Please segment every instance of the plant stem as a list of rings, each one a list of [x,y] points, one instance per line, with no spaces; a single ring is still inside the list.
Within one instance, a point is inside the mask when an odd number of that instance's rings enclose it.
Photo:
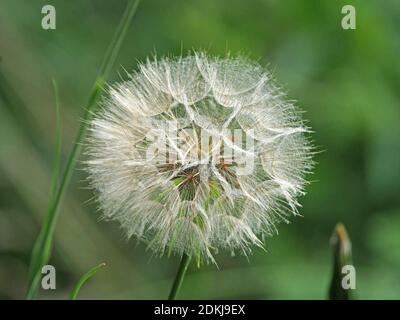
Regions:
[[[186,254],[183,254],[179,267],[178,272],[174,280],[174,282],[167,300],[175,300],[176,297],[179,291],[186,273],[188,267],[190,263],[191,257]]]
[[[38,290],[42,266],[48,263],[51,254],[54,231],[58,218],[59,209],[65,193],[71,179],[74,168],[82,146],[82,142],[85,136],[89,122],[93,114],[94,108],[102,90],[104,82],[113,66],[126,33],[140,0],[130,0],[124,12],[123,16],[107,51],[90,95],[88,103],[86,106],[83,118],[71,151],[67,161],[66,167],[61,178],[59,187],[56,191],[52,193],[54,196],[50,203],[46,216],[38,237],[35,242],[32,253],[29,270],[28,281],[28,290],[26,296],[27,299],[35,299]]]

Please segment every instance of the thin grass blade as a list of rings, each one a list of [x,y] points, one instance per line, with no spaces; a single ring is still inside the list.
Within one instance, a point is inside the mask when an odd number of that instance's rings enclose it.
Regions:
[[[53,77],[52,84],[53,82],[53,87],[55,99],[56,117],[56,130],[55,151],[53,164],[53,168],[51,185],[49,199],[49,207],[54,200],[55,194],[55,190],[56,192],[59,182],[59,178],[61,158],[62,133],[61,112],[60,100],[59,96],[58,85],[55,79]]]
[[[52,242],[51,239],[46,243],[45,239],[51,231],[53,227],[48,219],[46,219],[32,251],[30,267],[28,277],[29,281],[32,285],[29,290],[27,296],[31,297],[36,294],[40,279],[40,272],[38,272],[48,259],[50,255],[51,246]],[[58,86],[54,78],[53,81],[53,86],[55,102],[56,118],[56,132],[55,151],[53,163],[53,167],[49,197],[48,210],[52,207],[55,200],[56,191],[58,186],[60,172],[61,152],[61,121],[60,102]]]
[[[77,298],[77,296],[82,286],[92,277],[103,267],[106,266],[106,263],[102,263],[96,266],[91,269],[81,277],[71,292],[70,296],[70,300],[76,300]]]

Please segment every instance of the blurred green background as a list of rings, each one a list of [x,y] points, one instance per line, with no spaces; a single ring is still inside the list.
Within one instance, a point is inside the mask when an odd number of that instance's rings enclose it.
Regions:
[[[124,69],[133,70],[139,61],[152,54],[179,54],[191,49],[207,49],[211,54],[244,53],[268,66],[282,85],[304,110],[315,133],[313,137],[321,153],[316,156],[317,165],[307,195],[301,199],[303,218],[292,218],[293,223],[279,226],[280,234],[266,241],[266,252],[256,248],[250,258],[225,254],[217,256],[219,269],[212,265],[197,269],[192,266],[182,288],[179,298],[325,299],[328,290],[332,267],[332,255],[328,240],[337,221],[345,223],[352,239],[357,276],[357,296],[370,299],[400,299],[400,2],[396,0],[345,1],[211,0],[143,0],[129,30],[110,81],[118,80]],[[46,210],[55,137],[55,111],[51,77],[57,80],[61,96],[63,129],[63,157],[67,157],[99,66],[127,2],[102,0],[59,1],[43,0],[0,0],[0,299],[19,299],[25,296],[30,251]],[[91,199],[93,195],[87,188],[82,165],[78,164],[57,225],[54,252],[50,263],[57,268],[57,290],[40,292],[39,298],[57,299],[66,298],[81,274],[104,260],[107,264],[81,291],[79,298],[107,299],[166,298],[179,262],[177,258],[155,258],[133,239],[127,242],[116,223],[101,222]],[[54,4],[57,14],[57,29],[46,31],[41,28],[41,7],[46,4]],[[341,7],[346,4],[353,4],[357,11],[357,30],[341,29]]]

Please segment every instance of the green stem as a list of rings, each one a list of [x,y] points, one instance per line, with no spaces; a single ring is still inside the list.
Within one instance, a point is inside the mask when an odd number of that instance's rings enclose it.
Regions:
[[[67,161],[66,167],[61,178],[59,187],[56,192],[52,193],[54,196],[50,204],[43,224],[38,237],[35,242],[30,263],[28,281],[29,281],[26,299],[34,299],[37,294],[41,273],[42,266],[48,263],[51,254],[54,231],[58,218],[58,212],[67,188],[71,179],[74,168],[82,146],[82,142],[86,134],[89,122],[93,114],[93,110],[100,95],[104,82],[108,75],[114,63],[126,33],[140,0],[130,0],[125,10],[113,39],[107,51],[90,95],[90,97],[84,113],[83,119]]]
[[[183,254],[179,267],[178,272],[176,276],[168,298],[168,300],[175,300],[176,297],[180,289],[188,267],[190,263],[191,257],[185,254]]]

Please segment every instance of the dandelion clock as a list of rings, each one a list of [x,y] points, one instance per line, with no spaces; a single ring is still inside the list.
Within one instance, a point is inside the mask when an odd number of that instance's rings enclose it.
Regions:
[[[96,190],[98,202],[104,218],[118,221],[129,237],[133,236],[143,242],[158,255],[174,253],[184,257],[187,263],[191,257],[199,262],[215,262],[216,253],[220,250],[248,254],[253,246],[263,246],[264,238],[277,232],[276,225],[280,222],[288,222],[291,215],[298,215],[298,197],[304,194],[305,176],[312,168],[312,147],[307,138],[308,128],[303,121],[299,110],[285,95],[266,70],[257,63],[242,57],[210,57],[203,53],[195,53],[185,57],[154,59],[140,65],[139,70],[130,75],[128,80],[111,86],[99,112],[93,117],[87,142],[87,167],[91,186]]]

